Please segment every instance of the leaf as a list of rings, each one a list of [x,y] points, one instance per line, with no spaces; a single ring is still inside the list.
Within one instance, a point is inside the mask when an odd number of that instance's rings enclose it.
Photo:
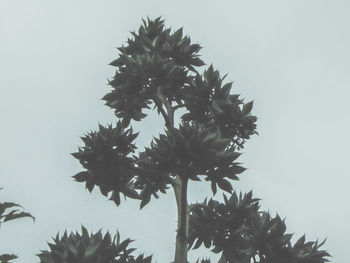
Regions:
[[[153,41],[152,42],[152,46],[155,47],[157,43],[158,37],[155,37]]]
[[[100,244],[99,243],[95,243],[97,244],[88,247],[85,252],[85,256],[88,257],[89,257],[95,254],[98,250],[100,246]]]
[[[124,118],[123,118],[122,122],[122,126],[126,128],[127,127],[129,126],[131,119],[126,117]]]
[[[150,202],[151,198],[151,196],[150,195],[146,195],[142,200],[140,204],[140,209],[141,209]]]
[[[216,182],[212,181],[211,184],[211,188],[214,196],[216,194],[217,190]]]
[[[183,33],[183,29],[182,27],[176,31],[173,35],[174,41],[178,43],[175,44],[179,45],[181,44],[180,41],[182,39]]]
[[[87,179],[89,176],[89,172],[87,171],[83,171],[76,174],[77,175],[71,176],[76,180],[74,181],[81,182],[87,181]]]
[[[295,248],[299,248],[303,246],[305,242],[305,234],[301,237],[300,237],[294,245]]]
[[[90,193],[93,191],[95,185],[91,182],[89,181],[87,181],[85,185],[86,189],[88,189]]]
[[[12,254],[3,254],[1,255],[0,256],[0,263],[9,263],[10,260],[13,260],[19,258],[16,255]]]
[[[18,204],[11,202],[3,202],[5,203],[0,203],[0,218],[1,216],[5,211],[6,209],[14,207],[23,207]]]
[[[118,206],[120,205],[120,194],[115,192],[116,191],[113,191],[111,197],[108,199],[111,200]]]
[[[213,100],[212,105],[213,109],[218,113],[223,113],[222,109],[221,109],[219,104],[218,104],[216,100]]]
[[[202,60],[198,58],[194,58],[193,60],[192,58],[191,65],[198,66],[202,66],[206,64],[202,61]]]
[[[229,98],[230,91],[232,86],[232,82],[226,84],[222,87],[222,91],[224,96],[225,97]]]
[[[34,222],[35,220],[35,219],[30,213],[24,212],[18,212],[18,210],[14,210],[10,211],[7,215],[4,215],[4,219],[3,223],[4,222],[16,219],[27,217],[29,217],[33,219]]]
[[[227,180],[225,179],[223,179],[217,182],[217,183],[219,187],[223,190],[227,192],[232,193],[233,188],[232,187],[231,183]]]
[[[246,115],[250,113],[253,107],[253,101],[251,101],[245,104],[244,105],[242,109],[243,114]]]

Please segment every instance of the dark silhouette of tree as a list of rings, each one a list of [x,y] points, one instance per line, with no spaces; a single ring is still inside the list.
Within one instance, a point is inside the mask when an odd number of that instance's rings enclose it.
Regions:
[[[104,236],[100,231],[94,234],[89,234],[86,228],[82,227],[82,232],[80,235],[78,232],[69,234],[69,235],[65,232],[60,238],[58,234],[54,239],[54,243],[49,243],[51,250],[49,251],[43,251],[38,255],[41,263],[54,263],[58,262],[77,263],[135,263],[151,263],[151,256],[145,258],[142,254],[135,258],[132,253],[135,249],[127,247],[133,241],[129,239],[121,241],[119,233],[116,234],[113,239],[108,231]]]
[[[21,218],[28,217],[32,218],[34,222],[35,219],[30,213],[22,211],[22,207],[18,204],[11,202],[0,202],[0,227],[1,227],[3,223],[13,220]],[[17,256],[13,254],[1,254],[0,257],[0,263],[10,263],[12,260],[17,258]],[[1,187],[0,190],[2,189]]]
[[[119,47],[119,57],[110,64],[116,68],[115,76],[108,82],[112,89],[103,99],[119,119],[116,124],[105,127],[101,125],[97,131],[91,132],[82,138],[84,145],[73,156],[79,160],[84,170],[74,176],[76,181],[83,182],[90,192],[96,187],[118,206],[121,201],[121,196],[140,200],[140,208],[148,204],[153,197],[158,198],[160,193],[165,193],[172,187],[177,201],[178,221],[174,263],[187,263],[188,248],[197,248],[202,244],[216,253],[221,253],[220,263],[321,263],[327,261],[328,253],[319,249],[323,242],[305,242],[305,236],[301,237],[293,246],[291,242],[292,234],[287,234],[285,223],[279,216],[273,217],[268,213],[259,210],[259,200],[252,197],[252,193],[243,194],[234,192],[231,183],[245,170],[237,160],[246,140],[256,133],[256,117],[251,114],[253,102],[245,102],[239,96],[231,93],[232,82],[224,83],[225,78],[211,65],[201,73],[198,69],[206,64],[199,57],[200,45],[191,43],[190,37],[183,35],[182,28],[174,32],[164,26],[164,21],[157,19],[144,21],[137,32],[132,32],[125,46]],[[51,252],[43,252],[40,256],[42,262],[129,262],[127,250],[118,249],[122,244],[111,242],[109,235],[101,250],[86,249],[93,244],[102,242],[101,233],[89,236],[83,228],[83,235],[74,234],[57,237],[51,247]],[[165,132],[151,142],[150,147],[138,152],[134,141],[138,134],[134,133],[130,125],[131,121],[140,121],[146,116],[145,109],[155,109],[163,117],[165,124]],[[211,199],[202,203],[187,205],[188,181],[199,181],[203,180],[210,182],[214,196],[218,188],[226,192],[223,203]],[[79,256],[79,247],[83,247],[81,251],[94,251],[85,253],[93,255],[94,260]],[[97,255],[110,248],[113,256],[103,259]],[[174,114],[180,109],[184,112],[179,123],[175,123]],[[203,259],[196,262],[208,263],[209,259]],[[143,259],[139,262],[150,262],[150,258]],[[61,255],[72,255],[70,260]]]

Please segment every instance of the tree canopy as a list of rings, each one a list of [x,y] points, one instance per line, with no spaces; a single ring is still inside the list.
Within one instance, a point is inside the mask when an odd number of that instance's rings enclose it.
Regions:
[[[199,54],[201,45],[192,43],[190,37],[183,35],[183,28],[173,31],[165,26],[164,21],[159,18],[144,20],[138,31],[132,33],[126,44],[119,48],[119,56],[110,64],[116,68],[114,77],[108,82],[112,89],[103,98],[107,106],[114,110],[117,119],[116,123],[105,126],[99,125],[98,131],[92,131],[81,138],[84,144],[73,156],[79,160],[84,169],[73,177],[76,181],[85,183],[86,188],[91,192],[96,187],[118,206],[121,202],[121,196],[140,200],[140,208],[148,204],[152,197],[158,198],[160,193],[166,193],[170,187],[174,189],[178,212],[178,223],[174,263],[187,263],[188,248],[197,248],[203,245],[215,253],[221,253],[219,263],[322,263],[328,261],[329,254],[320,248],[325,242],[305,242],[305,235],[292,244],[292,234],[286,233],[286,224],[278,215],[274,217],[267,212],[260,210],[259,199],[253,197],[251,192],[244,194],[233,191],[232,181],[239,179],[239,175],[245,170],[237,160],[245,143],[252,135],[256,134],[256,118],[252,113],[253,101],[246,102],[237,94],[231,94],[232,82],[224,82],[226,76],[221,76],[219,71],[210,64],[204,71],[199,68],[205,65]],[[130,240],[121,243],[112,241],[109,234],[103,238],[101,233],[89,235],[83,227],[81,235],[77,233],[56,238],[50,252],[44,252],[40,255],[42,262],[95,262],[97,257],[102,262],[129,262],[129,250],[120,244],[129,244]],[[134,133],[131,125],[132,121],[142,121],[146,116],[145,110],[154,108],[163,118],[165,125],[164,132],[152,141],[149,146],[140,151],[135,143],[138,133]],[[187,185],[189,180],[196,181],[204,180],[210,182],[213,195],[220,189],[224,191],[223,202],[212,199],[205,200],[201,203],[187,204]],[[105,249],[113,252],[114,257],[101,259]],[[175,123],[174,113],[180,109],[182,113],[179,123]],[[135,262],[150,262],[152,258],[140,256]],[[208,263],[210,259],[200,259],[196,262]]]

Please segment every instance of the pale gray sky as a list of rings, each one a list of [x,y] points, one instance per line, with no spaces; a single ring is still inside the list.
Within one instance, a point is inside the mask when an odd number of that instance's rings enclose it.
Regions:
[[[236,189],[244,191],[253,189],[255,196],[262,199],[263,208],[286,217],[288,232],[294,232],[298,237],[306,232],[308,240],[328,238],[325,248],[334,256],[331,262],[347,262],[346,246],[349,240],[350,193],[348,189],[350,184],[348,163],[350,140],[349,90],[350,80],[350,32],[350,1],[330,0],[183,1],[171,1],[59,0],[0,0],[0,116],[1,120],[0,185],[6,188],[0,192],[0,199],[15,201],[21,204],[37,218],[35,225],[29,220],[8,222],[0,230],[0,252],[14,252],[20,256],[19,262],[39,262],[34,253],[47,248],[46,244],[58,231],[79,229],[81,224],[94,231],[102,228],[113,233],[118,228],[122,236],[136,238],[134,245],[147,254],[153,254],[158,263],[169,262],[173,259],[176,222],[176,208],[172,192],[152,202],[142,211],[138,210],[138,201],[128,200],[118,207],[107,201],[96,191],[91,195],[70,177],[82,168],[71,155],[81,143],[79,136],[97,128],[98,123],[106,124],[115,120],[113,111],[104,106],[100,98],[108,91],[107,78],[113,75],[114,69],[107,64],[117,57],[116,48],[127,40],[130,31],[138,28],[142,17],[164,17],[167,25],[176,28],[184,26],[184,31],[204,47],[201,53],[204,61],[220,69],[222,74],[229,73],[227,80],[235,80],[234,91],[255,102],[254,113],[259,117],[258,126],[259,136],[253,137],[244,150],[241,160],[248,169],[234,185]],[[151,126],[152,119],[147,119],[148,123],[135,126],[143,134],[138,141],[141,145],[148,145],[150,139],[162,129],[161,122]],[[209,186],[204,183],[190,186],[190,201],[201,200],[210,193]],[[202,249],[190,253],[191,260],[212,254]]]

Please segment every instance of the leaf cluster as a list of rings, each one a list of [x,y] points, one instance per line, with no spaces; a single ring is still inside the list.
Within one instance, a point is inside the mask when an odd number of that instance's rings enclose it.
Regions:
[[[226,179],[238,180],[237,175],[246,170],[234,161],[241,155],[230,144],[230,140],[222,138],[218,129],[209,128],[201,124],[183,122],[178,129],[176,128],[167,131],[165,135],[160,135],[152,144],[150,148],[146,148],[140,155],[137,162],[141,172],[138,177],[137,181],[143,188],[145,194],[152,194],[159,190],[164,192],[166,183],[171,182],[176,174],[185,181],[187,180],[200,181],[199,176],[203,176],[206,181],[210,181],[215,194],[217,190],[217,185],[223,190],[231,193],[232,189],[231,183]]]
[[[50,250],[41,251],[38,255],[41,263],[79,263],[77,262],[86,263],[151,263],[152,256],[144,257],[142,254],[136,257],[131,254],[136,250],[128,247],[132,240],[128,239],[122,240],[121,242],[119,232],[112,238],[110,233],[108,232],[104,235],[99,231],[96,233],[89,234],[85,227],[82,226],[81,235],[77,232],[68,235],[66,231],[61,238],[58,233],[53,243],[48,243]]]
[[[74,177],[77,182],[85,182],[86,188],[91,192],[95,185],[98,186],[102,194],[106,196],[111,192],[111,198],[118,206],[120,203],[120,194],[134,198],[138,196],[131,186],[131,181],[135,173],[134,160],[131,155],[137,147],[132,143],[138,134],[133,132],[132,129],[124,129],[121,122],[118,122],[114,128],[112,125],[105,127],[100,124],[98,132],[92,132],[81,138],[86,146],[79,148],[78,152],[71,154],[80,161],[81,165],[87,170],[78,173]]]
[[[167,131],[165,135],[161,135],[152,142],[151,147],[146,149],[137,156],[132,155],[136,147],[132,143],[138,134],[132,132],[132,128],[126,129],[122,127],[122,123],[118,122],[114,128],[111,124],[107,127],[100,126],[98,131],[89,133],[81,139],[86,143],[73,156],[78,159],[86,170],[78,173],[74,177],[76,181],[85,183],[87,189],[91,192],[95,186],[99,187],[102,194],[108,196],[118,205],[120,204],[120,194],[137,199],[142,199],[141,208],[148,202],[152,195],[158,198],[157,191],[164,192],[174,180],[174,176],[179,175],[185,180],[200,181],[199,176],[204,176],[205,180],[211,182],[213,192],[216,193],[218,185],[223,191],[232,192],[232,185],[227,179],[238,180],[237,175],[246,170],[235,161],[240,155],[230,143],[230,139],[223,139],[218,130],[199,124],[184,122],[178,129],[174,128]]]
[[[223,138],[231,139],[234,146],[239,149],[243,147],[245,140],[249,139],[251,135],[255,134],[256,123],[257,118],[250,114],[253,106],[253,101],[243,104],[243,100],[239,98],[239,95],[230,94],[232,86],[232,82],[223,85],[223,81],[226,76],[220,77],[219,71],[214,69],[212,65],[204,71],[203,75],[198,74],[190,77],[188,82],[185,87],[184,98],[187,111],[181,118],[185,121],[191,121],[209,126],[218,128]]]
[[[5,222],[6,222],[17,219],[28,217],[33,219],[34,222],[35,218],[29,213],[21,210],[22,206],[16,203],[12,202],[0,202],[0,226]],[[13,254],[1,254],[0,257],[0,263],[8,263],[12,260],[17,258],[17,256]],[[0,190],[2,189],[1,187]]]
[[[19,209],[17,208],[23,208],[20,205],[12,202],[0,202],[0,226],[5,222],[12,220],[13,220],[26,217],[32,218],[34,221],[35,219],[30,213],[22,211]]]
[[[182,28],[172,33],[170,28],[165,28],[163,19],[158,18],[154,20],[143,21],[137,33],[132,31],[132,38],[128,38],[127,45],[119,48],[120,56],[110,64],[117,68],[115,76],[109,83],[112,87],[112,91],[103,98],[108,106],[115,110],[116,116],[122,119],[124,124],[127,126],[131,119],[138,121],[147,115],[141,111],[149,106],[153,101],[159,106],[160,102],[156,92],[160,86],[163,91],[163,95],[167,100],[181,102],[182,97],[181,92],[187,79],[188,71],[195,71],[194,67],[204,65],[204,63],[197,54],[201,47],[197,44],[192,44],[189,37],[183,35]]]
[[[268,212],[260,211],[259,199],[252,198],[252,192],[242,195],[234,192],[228,199],[225,194],[223,203],[212,199],[197,204],[191,205],[189,222],[190,226],[189,247],[197,248],[203,244],[207,248],[212,248],[213,253],[222,253],[220,263],[252,262],[261,263],[320,263],[327,262],[328,252],[319,249],[324,243],[318,244],[318,242],[305,242],[305,236],[302,236],[293,246],[291,242],[292,234],[286,233],[286,226],[284,221],[277,215],[273,218]]]
[[[199,58],[200,45],[191,43],[190,38],[183,34],[182,28],[174,31],[164,26],[164,21],[158,18],[154,20],[144,20],[138,31],[133,32],[126,45],[119,48],[119,57],[110,64],[117,68],[113,79],[108,82],[113,89],[103,98],[108,106],[113,109],[120,120],[115,128],[100,126],[98,132],[92,132],[82,139],[86,145],[73,154],[81,163],[85,170],[74,176],[77,181],[86,183],[86,187],[90,191],[97,185],[104,196],[109,196],[118,206],[120,202],[120,194],[141,200],[141,207],[148,203],[152,196],[158,198],[158,192],[165,193],[177,175],[184,180],[200,180],[199,175],[211,182],[213,194],[216,193],[218,187],[228,192],[232,191],[231,183],[226,179],[238,180],[237,175],[245,170],[235,161],[239,155],[238,151],[252,134],[256,133],[256,117],[251,114],[253,102],[243,103],[239,96],[230,94],[232,83],[223,84],[224,78],[211,66],[201,74],[196,70],[205,63]],[[145,117],[144,109],[149,109],[151,103],[164,118],[166,125],[165,133],[154,139],[150,147],[133,156],[136,147],[132,142],[137,135],[127,128],[132,120],[139,121]],[[178,128],[173,124],[174,112],[182,107],[185,111]],[[123,142],[123,147],[118,146],[118,142]]]
[[[185,108],[187,112],[181,117],[185,121],[190,121],[219,128],[222,135],[226,138],[231,138],[237,147],[242,148],[245,140],[250,138],[252,134],[256,133],[256,117],[251,115],[252,102],[244,104],[238,95],[230,95],[232,83],[223,84],[224,77],[220,77],[219,71],[213,69],[212,65],[202,74],[198,73],[197,68],[206,64],[199,57],[200,45],[191,43],[190,37],[184,36],[182,28],[172,33],[171,28],[165,28],[164,23],[161,19],[144,21],[137,33],[132,31],[132,38],[128,38],[127,45],[119,48],[120,56],[110,64],[116,67],[116,74],[109,83],[113,90],[103,98],[108,106],[115,110],[116,116],[122,120],[125,127],[129,124],[131,119],[138,121],[145,117],[144,109],[149,109],[152,102],[157,108],[158,112],[167,117],[162,106],[165,102],[171,105],[175,104],[172,109]]]

